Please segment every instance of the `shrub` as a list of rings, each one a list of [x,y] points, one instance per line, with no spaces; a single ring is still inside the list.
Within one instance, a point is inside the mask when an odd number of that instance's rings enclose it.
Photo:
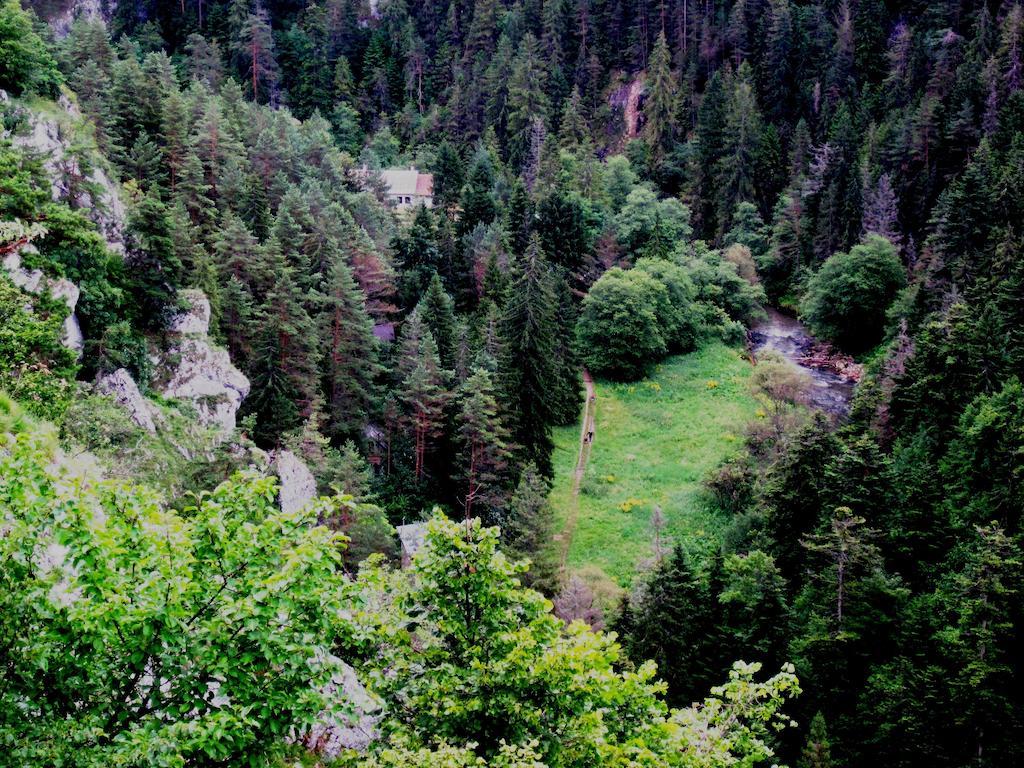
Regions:
[[[335,713],[339,704],[320,693],[340,667],[328,652],[347,625],[341,609],[351,604],[353,589],[341,569],[341,539],[317,524],[318,516],[334,514],[337,501],[322,500],[290,514],[277,509],[275,480],[238,476],[194,500],[179,516],[147,489],[109,482],[83,484],[54,476],[52,457],[24,435],[0,456],[0,574],[0,637],[4,637],[7,684],[0,700],[0,743],[5,744],[5,765],[154,766],[276,764],[287,747],[284,734],[312,723],[322,712]],[[50,565],[37,568],[35,553],[45,553]]]
[[[17,95],[25,91],[36,92],[46,95],[54,95],[62,80],[55,61],[44,42],[33,30],[31,17],[20,6],[18,0],[0,0],[0,87]]]
[[[4,389],[34,415],[52,421],[59,421],[68,405],[74,389],[74,379],[77,369],[74,353],[61,344],[62,328],[68,310],[63,303],[46,297],[26,294],[14,285],[4,274],[0,273],[0,389]]]
[[[880,341],[883,333],[886,311],[906,282],[905,272],[894,245],[881,236],[872,234],[848,253],[836,253],[826,260],[818,272],[811,276],[801,307],[803,317],[816,335],[830,340],[852,351],[864,351]]]
[[[685,269],[665,259],[645,258],[637,262],[635,269],[646,273],[666,287],[665,301],[657,307],[656,311],[669,352],[683,352],[692,350],[696,345],[700,327],[700,314],[695,304],[696,289]]]
[[[670,306],[667,287],[642,270],[625,271],[619,268],[613,268],[604,274],[591,288],[584,300],[576,329],[577,342],[581,358],[588,369],[595,373],[618,379],[635,379],[644,375],[649,365],[665,355],[668,348],[662,324],[659,320],[658,309]]]

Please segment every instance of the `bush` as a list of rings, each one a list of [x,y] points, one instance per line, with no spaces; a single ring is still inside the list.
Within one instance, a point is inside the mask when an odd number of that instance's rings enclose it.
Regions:
[[[767,302],[763,286],[751,282],[741,276],[736,263],[717,250],[709,250],[703,242],[697,242],[683,247],[683,252],[678,254],[696,288],[696,299],[720,308],[733,320],[748,325],[763,315],[763,305]]]
[[[684,268],[664,259],[646,258],[638,261],[635,268],[646,273],[666,287],[666,301],[657,307],[656,311],[669,352],[681,352],[690,351],[695,348],[700,328],[700,314],[695,304],[696,287]]]
[[[321,692],[341,667],[329,654],[335,639],[352,633],[341,609],[354,601],[353,588],[342,572],[341,539],[317,524],[318,516],[332,515],[336,502],[320,500],[295,513],[277,509],[275,480],[239,476],[194,499],[179,516],[149,489],[109,482],[72,482],[55,474],[52,457],[26,435],[0,454],[0,507],[5,533],[0,540],[0,637],[4,637],[6,685],[0,700],[0,743],[5,745],[4,765],[126,766],[243,765],[277,765],[287,747],[283,734],[304,729],[326,710],[332,717],[339,707]],[[146,680],[158,675],[159,687]]]
[[[4,389],[34,415],[50,421],[59,421],[68,405],[74,390],[74,380],[77,370],[74,353],[61,344],[64,319],[67,315],[67,307],[61,302],[45,297],[26,294],[14,285],[4,274],[0,272],[0,389]]]
[[[55,96],[61,79],[56,63],[44,42],[33,30],[31,17],[20,6],[18,0],[0,0],[0,88],[10,91],[16,95],[26,91]]]
[[[656,308],[670,306],[667,287],[642,270],[625,271],[619,268],[613,268],[604,274],[592,287],[583,301],[582,310],[576,328],[576,337],[581,359],[591,372],[617,379],[635,379],[644,375],[649,365],[665,355],[668,348],[663,328]]]
[[[883,237],[872,234],[848,253],[837,253],[826,260],[818,272],[811,276],[801,307],[803,318],[818,336],[833,341],[847,349],[858,352],[866,350],[880,341],[884,330],[886,311],[906,282],[906,275],[895,246]]]

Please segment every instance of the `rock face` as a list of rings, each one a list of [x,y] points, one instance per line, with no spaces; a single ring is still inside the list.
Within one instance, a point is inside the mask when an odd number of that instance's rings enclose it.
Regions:
[[[232,364],[227,351],[214,345],[208,337],[209,319],[209,302],[201,291],[183,291],[181,297],[189,308],[171,320],[168,347],[155,356],[154,388],[164,396],[189,400],[195,404],[201,423],[217,427],[226,435],[235,429],[237,411],[250,390],[250,383],[246,376]]]
[[[169,329],[170,333],[208,335],[211,316],[211,309],[209,301],[202,291],[194,289],[188,289],[180,292],[179,297],[188,307],[170,320]]]
[[[130,373],[122,368],[112,373],[97,379],[96,384],[96,391],[109,396],[126,411],[134,423],[151,434],[156,433],[156,424],[154,418],[152,406],[143,397]]]
[[[422,547],[426,539],[427,529],[427,524],[421,522],[397,526],[396,530],[401,544],[401,564],[403,568],[409,568],[416,554]]]
[[[20,250],[9,253],[4,259],[2,265],[13,283],[27,292],[39,295],[45,288],[54,299],[62,300],[69,308],[69,316],[64,320],[62,343],[81,357],[84,347],[84,338],[75,311],[80,294],[79,287],[67,279],[47,280],[40,270],[28,270],[22,267],[20,253],[34,251],[33,245],[24,245]]]
[[[94,222],[112,250],[123,254],[126,216],[117,185],[98,163],[94,163],[89,176],[84,175],[78,158],[69,152],[74,125],[83,119],[76,105],[62,94],[57,103],[65,115],[50,116],[34,109],[21,109],[28,129],[8,136],[14,146],[23,148],[40,157],[51,184],[51,194],[54,200],[63,200],[82,211]],[[0,103],[10,100],[8,95],[0,90]],[[71,179],[79,179],[87,183],[72,184]],[[98,190],[95,200],[88,188]]]
[[[72,25],[77,19],[108,22],[117,6],[115,0],[71,0],[64,9],[47,19],[56,37],[61,40],[69,34]]]
[[[317,487],[315,478],[305,463],[291,452],[286,450],[278,450],[273,455],[273,469],[279,480],[279,505],[283,512],[288,513],[296,512],[310,503],[317,496]]]
[[[312,728],[302,741],[306,747],[318,754],[328,757],[337,757],[345,750],[365,751],[378,737],[377,726],[381,718],[381,705],[358,680],[354,668],[337,659],[340,668],[325,691],[329,696],[340,699],[346,704],[350,713],[335,721],[325,717]]]

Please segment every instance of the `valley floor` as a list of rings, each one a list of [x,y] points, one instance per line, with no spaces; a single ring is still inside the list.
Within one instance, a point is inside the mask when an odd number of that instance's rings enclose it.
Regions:
[[[697,352],[667,359],[646,379],[631,383],[596,382],[596,418],[593,443],[578,494],[574,496],[574,476],[580,449],[580,425],[555,430],[555,478],[551,498],[558,530],[553,543],[570,572],[578,573],[606,598],[616,585],[627,587],[639,567],[652,558],[659,538],[653,519],[655,506],[660,507],[664,523],[659,542],[664,549],[679,539],[691,551],[717,545],[724,521],[702,503],[702,479],[725,458],[741,448],[743,425],[756,416],[759,406],[747,388],[751,367],[742,349],[712,342]]]

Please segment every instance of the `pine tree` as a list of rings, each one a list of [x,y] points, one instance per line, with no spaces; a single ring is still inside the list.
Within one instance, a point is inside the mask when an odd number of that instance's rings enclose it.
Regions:
[[[402,382],[399,395],[404,407],[402,424],[410,435],[413,443],[414,474],[416,481],[424,481],[428,471],[428,458],[437,446],[437,440],[444,434],[444,410],[450,398],[446,385],[447,372],[441,369],[436,344],[429,330],[423,329],[413,358],[407,357],[405,364],[408,371]],[[403,340],[403,354],[409,343],[411,336]]]
[[[486,370],[477,368],[459,389],[460,408],[456,423],[456,432],[460,447],[460,468],[464,479],[462,503],[465,518],[479,516],[486,525],[504,525],[510,489],[510,465],[511,453],[508,443],[508,434],[496,398],[496,392],[491,376]]]
[[[260,445],[271,446],[279,444],[284,434],[296,428],[313,412],[318,397],[319,339],[317,329],[304,307],[305,297],[277,242],[272,240],[261,249],[265,273],[274,275],[274,284],[258,313],[257,320],[260,330],[251,365],[252,394],[243,404],[243,413],[256,415],[256,426],[253,437]]]
[[[456,324],[453,301],[444,288],[438,274],[434,273],[417,307],[422,320],[433,336],[437,345],[441,367],[447,370],[455,369],[456,331]]]
[[[374,406],[376,363],[372,322],[365,310],[363,297],[346,263],[338,258],[331,267],[323,289],[320,337],[324,346],[324,376],[327,413],[326,432],[335,440],[360,437],[371,410]]]
[[[671,69],[671,59],[663,30],[658,37],[652,52],[647,75],[648,94],[644,109],[645,123],[643,129],[643,136],[659,159],[667,152],[674,133],[677,110],[678,86]]]
[[[514,441],[520,446],[525,460],[534,462],[543,476],[550,477],[552,472],[551,457],[553,446],[551,431],[554,415],[549,393],[557,374],[555,355],[556,338],[555,315],[557,304],[551,281],[550,268],[543,256],[538,237],[534,235],[525,254],[515,260],[505,300],[502,321],[502,337],[506,343],[501,366],[501,385],[508,403]]]
[[[275,56],[273,36],[267,11],[258,5],[255,12],[249,14],[234,43],[236,56],[242,65],[248,94],[254,101],[264,103],[276,101],[278,84],[280,73]]]
[[[529,156],[529,146],[530,126],[538,117],[543,123],[547,123],[550,104],[546,88],[549,81],[541,59],[538,40],[528,32],[523,38],[517,52],[509,85],[508,105],[509,163],[514,168],[522,168]]]

